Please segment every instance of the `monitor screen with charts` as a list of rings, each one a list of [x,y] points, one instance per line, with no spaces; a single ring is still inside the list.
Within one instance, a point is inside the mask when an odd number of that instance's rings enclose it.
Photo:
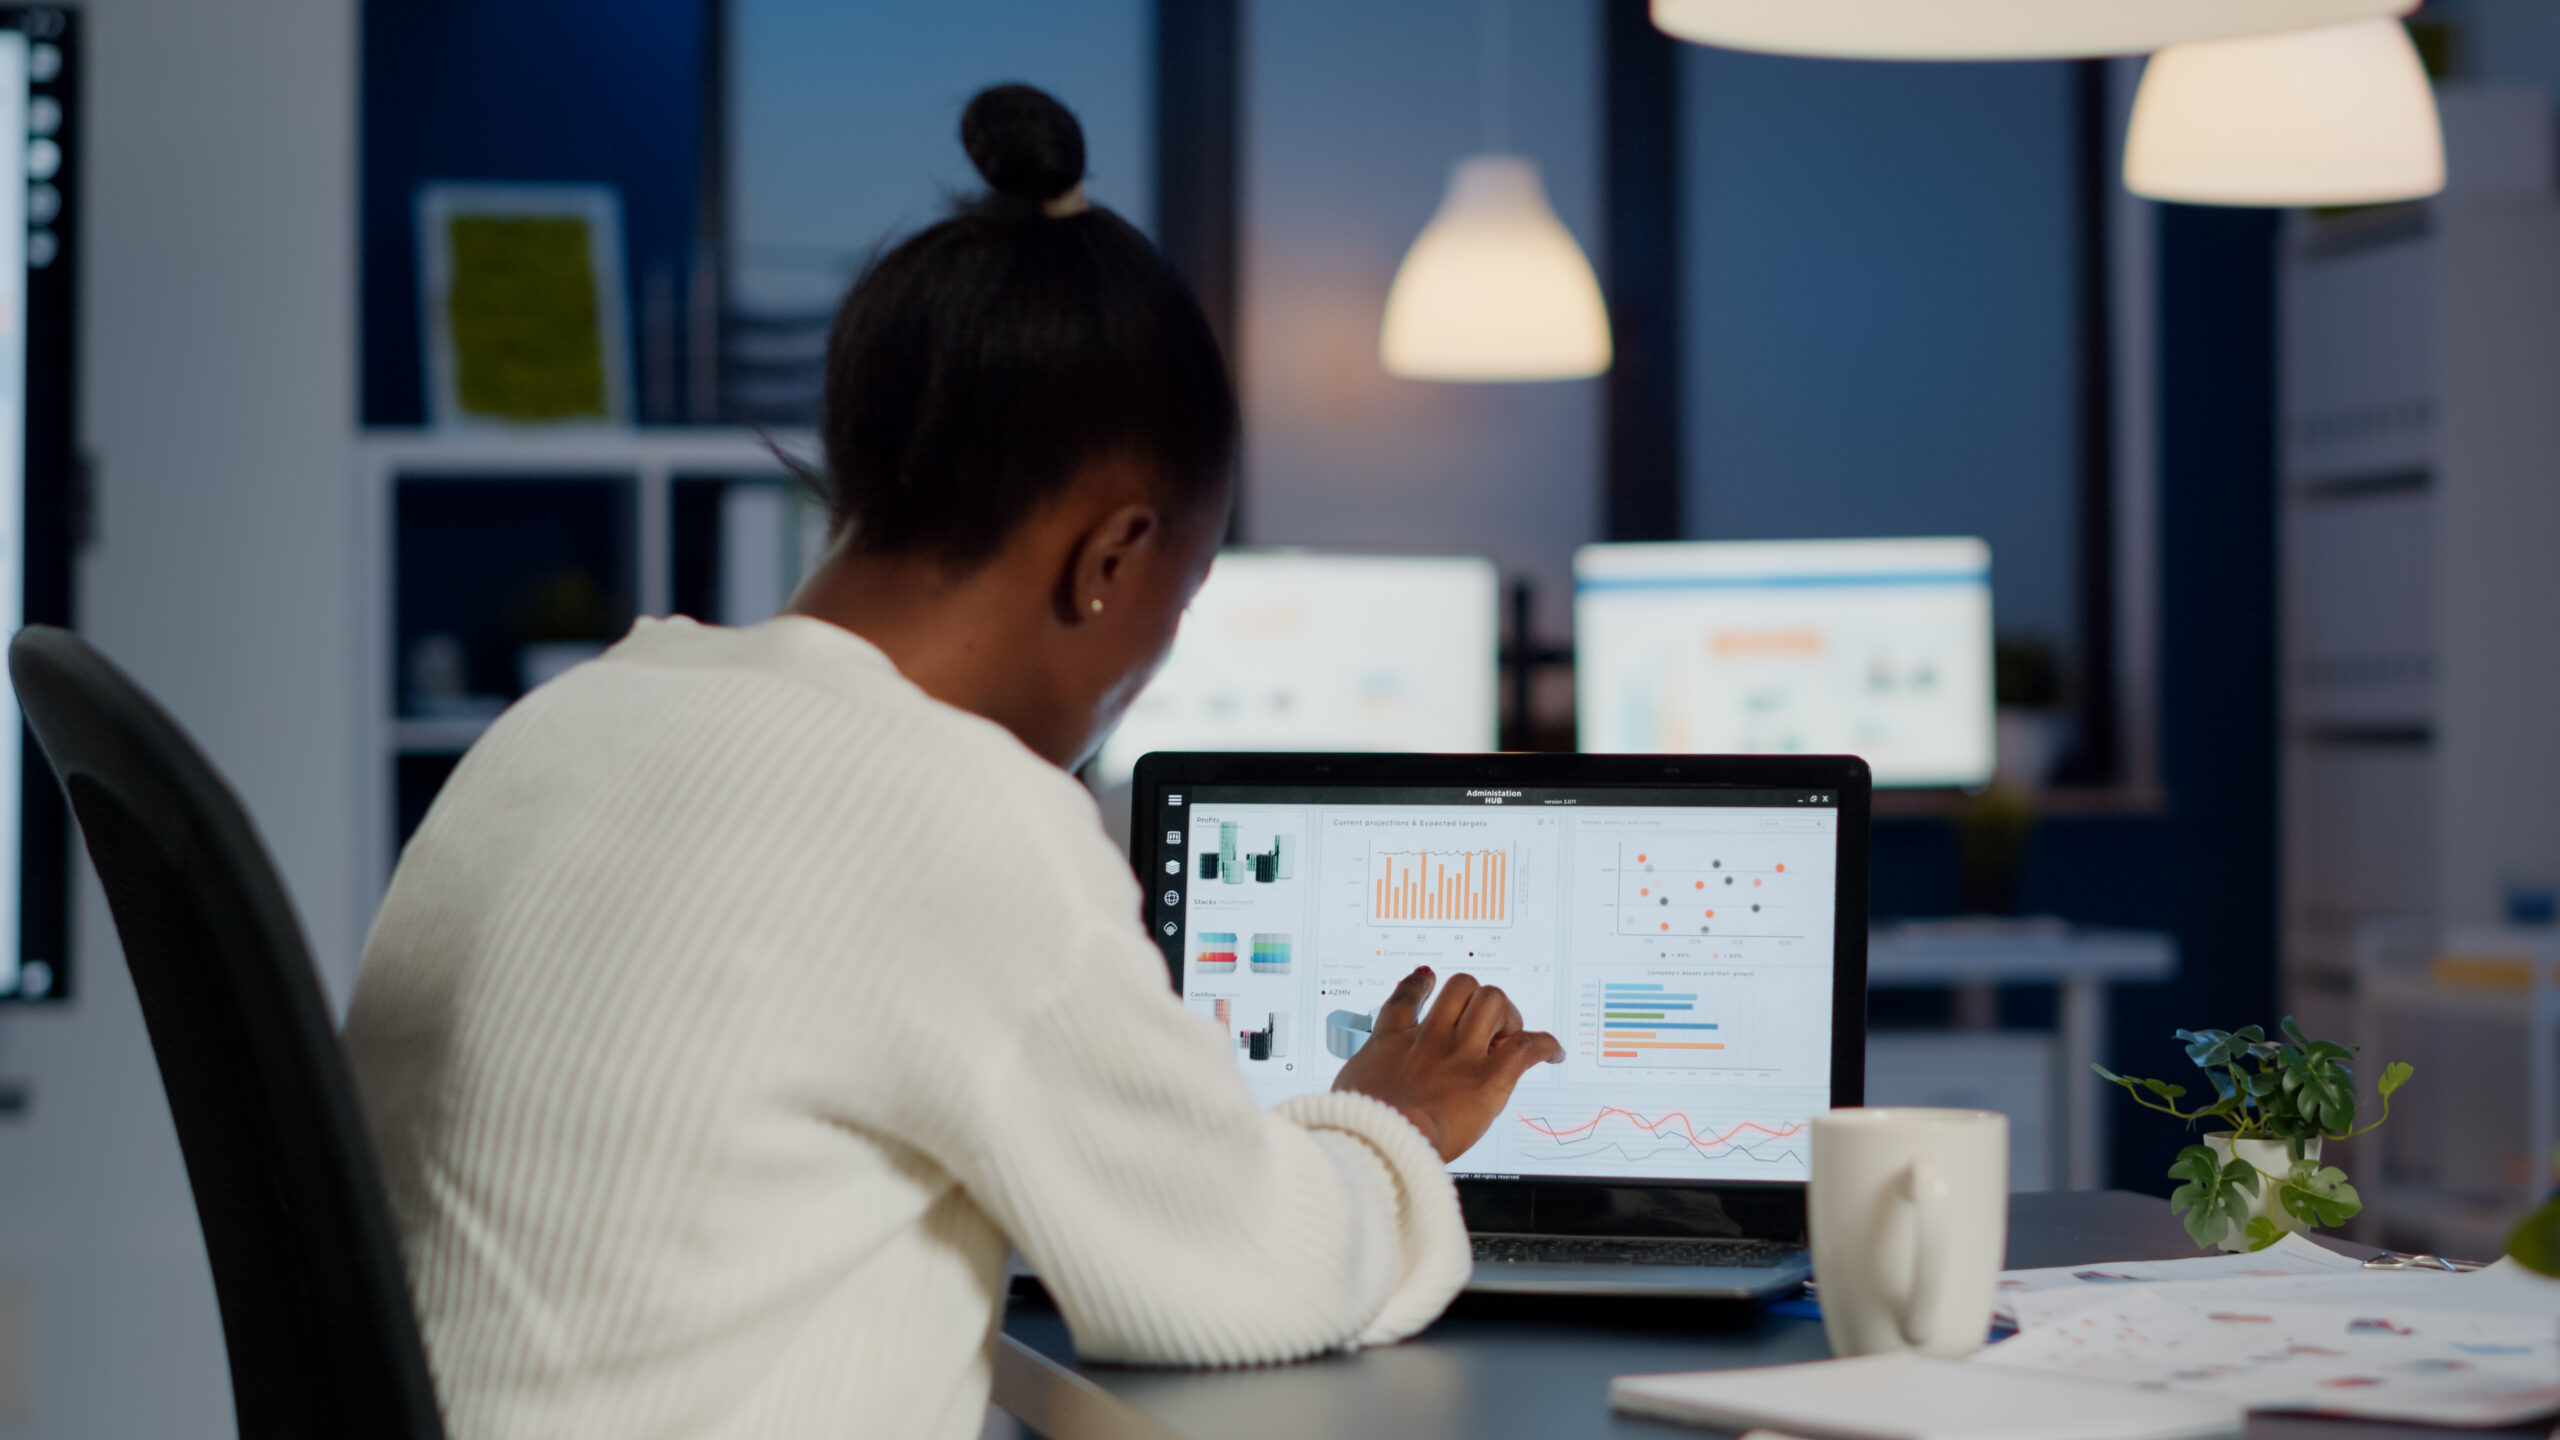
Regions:
[[[1138,756],[1154,750],[1380,750],[1477,753],[1495,748],[1498,722],[1499,576],[1491,561],[1477,557],[1397,557],[1277,551],[1221,553],[1187,613],[1167,662],[1105,745],[1097,762],[1102,784],[1123,784]]]
[[[1995,769],[1990,548],[1977,538],[1597,545],[1583,548],[1574,560],[1578,748],[1601,753],[1846,753],[1866,759],[1879,786],[1968,786],[1986,783]]]
[[[1151,890],[1149,919],[1187,1004],[1229,1036],[1245,1079],[1264,1104],[1326,1089],[1368,1038],[1392,987],[1419,965],[1501,986],[1530,1027],[1557,1035],[1567,1059],[1531,1070],[1485,1137],[1450,1166],[1461,1179],[1676,1182],[1803,1181],[1810,1116],[1837,1103],[1856,1103],[1856,1058],[1835,1051],[1843,1024],[1856,1051],[1863,1003],[1864,777],[1852,761],[1713,761],[1713,766],[1800,765],[1711,783],[1594,783],[1600,772],[1549,772],[1522,784],[1474,783],[1410,769],[1410,757],[1365,757],[1339,778],[1306,764],[1293,782],[1270,770],[1218,784],[1212,770],[1151,762],[1139,772],[1137,860]],[[1576,761],[1578,757],[1499,757],[1502,762]]]
[[[25,623],[69,624],[77,483],[74,450],[74,335],[83,144],[78,97],[79,12],[50,6],[0,7],[0,635],[13,634]],[[0,831],[0,1002],[61,1003],[76,994],[68,950],[68,819],[59,789],[19,718],[13,694],[0,693]]]

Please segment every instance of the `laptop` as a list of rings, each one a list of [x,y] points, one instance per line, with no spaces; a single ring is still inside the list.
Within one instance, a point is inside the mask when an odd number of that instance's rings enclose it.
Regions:
[[[1450,1165],[1477,1252],[1471,1291],[1770,1299],[1792,1293],[1808,1276],[1805,1194],[1812,1115],[1863,1101],[1869,771],[1850,757],[1153,753],[1134,769],[1132,858],[1148,893],[1146,918],[1184,1002],[1232,1036],[1238,1067],[1265,1104],[1329,1088],[1396,982],[1420,964],[1502,986],[1531,1028],[1554,1032],[1568,1058],[1529,1073],[1483,1139]]]

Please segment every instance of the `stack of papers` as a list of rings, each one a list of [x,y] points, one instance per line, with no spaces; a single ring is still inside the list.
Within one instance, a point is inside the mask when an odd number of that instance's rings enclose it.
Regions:
[[[2260,1254],[2011,1274],[2003,1278],[2002,1303],[2022,1332],[1976,1355],[1971,1364],[2234,1399],[2248,1408],[2465,1425],[2507,1424],[2560,1411],[2560,1285],[2507,1262],[2476,1273],[2372,1271],[2293,1236]]]
[[[1738,1430],[1764,1426],[1819,1440],[2196,1440],[2241,1434],[2245,1412],[2226,1397],[2130,1392],[2020,1372],[1988,1373],[1967,1364],[1904,1353],[1816,1363],[1693,1373],[1619,1377],[1609,1387],[1613,1408],[1658,1419]]]
[[[2089,1291],[2107,1292],[2128,1284],[2229,1280],[2247,1283],[2305,1275],[2367,1274],[2358,1260],[2328,1250],[2296,1234],[2287,1234],[2265,1251],[2243,1254],[2217,1254],[2162,1261],[2137,1261],[2003,1272],[1993,1306],[1995,1323],[2020,1326],[2019,1301],[2033,1295],[2030,1305],[2037,1313],[2052,1315],[2080,1303]]]
[[[2262,1252],[2004,1273],[1998,1314],[2021,1332],[1960,1363],[1897,1355],[1741,1370],[1618,1378],[1610,1389],[1614,1407],[1659,1418],[1733,1428],[1760,1426],[1827,1440],[1933,1440],[1942,1437],[2040,1436],[2055,1440],[2153,1440],[2238,1433],[2245,1411],[2277,1411],[2468,1426],[2505,1425],[2560,1412],[2560,1284],[2507,1262],[2476,1272],[2374,1271],[2295,1235]]]

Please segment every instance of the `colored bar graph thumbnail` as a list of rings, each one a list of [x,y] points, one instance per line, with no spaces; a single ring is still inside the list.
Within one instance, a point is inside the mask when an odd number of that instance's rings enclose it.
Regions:
[[[1195,958],[1195,970],[1204,973],[1232,973],[1238,964],[1237,937],[1233,932],[1204,932],[1196,934],[1201,947]]]
[[[1600,1052],[1602,1060],[1629,1060],[1659,1064],[1695,1064],[1708,1057],[1699,1052],[1723,1052],[1728,1046],[1722,1038],[1708,1039],[1710,1033],[1721,1035],[1719,1023],[1695,1019],[1698,996],[1693,992],[1674,992],[1657,983],[1610,982],[1602,986]]]
[[[1509,924],[1509,853],[1503,850],[1449,851],[1373,851],[1371,922],[1415,922]]]
[[[1252,936],[1250,959],[1251,972],[1257,974],[1285,974],[1291,971],[1293,936],[1286,933],[1258,933]]]

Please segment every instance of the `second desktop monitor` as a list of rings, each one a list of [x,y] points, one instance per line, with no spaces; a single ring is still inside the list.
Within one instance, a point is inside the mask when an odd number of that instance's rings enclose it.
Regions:
[[[1602,544],[1577,552],[1575,613],[1577,741],[1582,751],[1853,754],[1866,759],[1879,786],[1971,786],[1988,782],[1995,766],[1990,548],[1978,538]]]

